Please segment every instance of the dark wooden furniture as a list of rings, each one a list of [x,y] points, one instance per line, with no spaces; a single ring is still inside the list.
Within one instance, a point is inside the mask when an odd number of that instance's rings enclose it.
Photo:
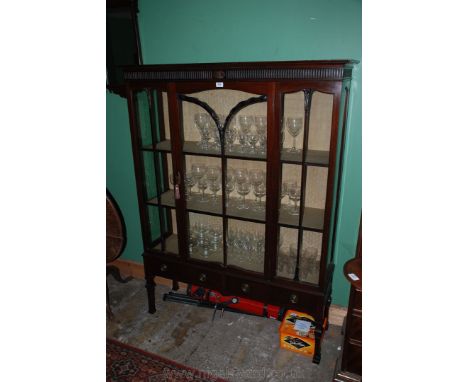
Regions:
[[[344,266],[344,273],[351,286],[347,316],[345,322],[345,332],[340,371],[335,376],[334,382],[348,382],[361,381],[362,369],[362,231],[362,227],[360,226],[356,253],[356,257],[348,261]]]
[[[107,89],[125,98],[125,91],[123,75],[123,65],[142,65],[142,55],[140,43],[138,21],[138,0],[106,0],[106,69]]]
[[[129,111],[144,249],[143,255],[150,314],[155,312],[155,276],[201,285],[227,294],[243,296],[288,308],[293,308],[312,314],[317,320],[317,350],[313,362],[320,362],[320,342],[331,299],[334,231],[339,197],[339,181],[352,68],[355,62],[350,60],[330,61],[270,62],[173,65],[145,65],[125,68],[124,73]],[[266,173],[266,207],[264,211],[237,208],[233,199],[235,191],[228,197],[226,192],[228,168],[263,169]],[[195,163],[218,165],[222,172],[220,197],[205,204],[198,192],[188,198],[187,175]],[[228,146],[226,131],[239,131],[239,115],[267,117],[265,152],[257,145],[255,150],[240,149],[240,141]],[[222,242],[205,252],[202,241],[193,239],[197,223],[207,224],[222,233]],[[199,146],[200,136],[193,121],[196,113],[207,113],[214,132],[210,146]],[[289,197],[281,198],[282,183],[286,181],[296,181],[300,189],[297,215],[291,214],[292,208],[287,206]],[[287,127],[291,117],[302,118],[296,145],[303,150],[292,151],[293,139]],[[257,232],[256,250],[242,251],[237,237],[248,238],[252,232]],[[253,192],[247,195],[248,204],[253,205]],[[217,148],[214,144],[215,139],[221,143]]]

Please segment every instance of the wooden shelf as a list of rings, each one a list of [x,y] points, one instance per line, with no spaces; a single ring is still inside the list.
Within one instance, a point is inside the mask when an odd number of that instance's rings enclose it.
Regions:
[[[308,150],[306,155],[305,164],[310,165],[325,167],[329,166],[329,152],[327,151],[312,150]],[[282,150],[280,160],[284,163],[290,163],[295,164],[293,163],[302,164],[302,151],[297,153],[293,153],[283,150]]]
[[[166,252],[178,255],[179,253],[178,239],[178,235],[176,234],[172,234],[168,237],[167,237],[165,242],[166,244]],[[161,243],[154,247],[154,249],[162,251],[162,247]]]
[[[327,167],[329,164],[329,151],[309,150],[306,155],[305,164],[314,166]],[[183,152],[186,154],[213,157],[221,157],[220,151],[212,149],[208,150],[203,150],[199,147],[198,142],[192,141],[187,141],[184,143]],[[241,153],[238,148],[233,152],[226,152],[225,155],[227,158],[238,159],[245,159],[262,161],[266,161],[266,154],[248,153]],[[302,162],[302,152],[292,153],[283,149],[280,159],[282,163],[301,164]],[[171,152],[171,143],[168,139],[159,143],[155,147],[152,145],[146,145],[141,149],[145,151],[152,151]]]
[[[303,228],[307,230],[311,230],[321,232],[323,231],[324,213],[323,209],[314,208],[308,207],[304,207],[304,215],[302,224]],[[299,215],[291,215],[288,211],[281,207],[279,218],[279,225],[294,228],[299,228]]]
[[[201,195],[193,193],[191,200],[187,201],[187,211],[218,216],[222,217],[222,208],[221,195],[218,194],[216,202],[212,201],[212,197],[208,192],[204,195],[211,200],[208,202],[200,202]],[[304,212],[303,225],[303,229],[323,232],[324,213],[324,209],[305,207]],[[226,217],[249,221],[265,223],[265,211],[256,211],[251,208],[239,210],[236,205],[227,207]],[[288,227],[299,228],[299,216],[291,215],[286,209],[281,208],[279,216],[279,225]],[[172,188],[161,195],[161,206],[171,208],[175,208],[175,200]],[[157,199],[153,198],[147,202],[152,205],[158,205]],[[248,205],[252,205],[253,201],[247,200]],[[233,201],[231,196],[231,203]]]

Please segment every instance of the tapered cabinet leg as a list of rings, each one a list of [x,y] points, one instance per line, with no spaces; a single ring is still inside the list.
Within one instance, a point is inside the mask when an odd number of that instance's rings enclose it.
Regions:
[[[320,322],[315,329],[315,350],[313,358],[313,363],[319,364],[321,359],[321,343],[323,332],[323,324],[324,323]]]
[[[156,311],[155,302],[155,287],[156,285],[154,281],[154,277],[152,277],[146,279],[146,285],[148,300],[148,312],[153,315]]]

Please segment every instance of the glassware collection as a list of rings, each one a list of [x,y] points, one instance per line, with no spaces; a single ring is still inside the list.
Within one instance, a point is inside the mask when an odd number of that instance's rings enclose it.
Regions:
[[[225,144],[227,153],[242,153],[266,155],[267,131],[267,116],[261,116],[239,115],[237,119],[238,127],[236,127],[232,121],[225,131]],[[215,122],[208,113],[197,113],[194,117],[194,123],[200,135],[200,141],[196,143],[204,151],[221,151],[221,146],[219,134]],[[281,145],[283,148],[285,137],[285,130],[290,134],[293,139],[292,147],[284,150],[293,153],[299,153],[303,150],[296,148],[296,139],[303,128],[303,117],[287,117],[281,131]],[[220,121],[224,124],[226,115],[219,115]]]
[[[190,256],[200,255],[202,258],[207,259],[215,253],[222,253],[223,237],[222,229],[218,226],[213,225],[201,222],[198,222],[191,225],[189,231],[189,252]]]
[[[263,169],[240,165],[237,167],[227,167],[225,177],[226,207],[232,209],[265,212],[266,180],[266,173]],[[260,115],[240,115],[231,120],[230,124],[225,128],[225,149],[228,154],[242,153],[261,156],[266,155],[267,137],[267,117]],[[264,227],[259,229],[231,226],[230,224],[225,237],[229,264],[260,272],[263,272],[265,249],[265,236]],[[186,200],[202,203],[220,203],[222,198],[218,195],[222,189],[222,171],[220,166],[200,161],[189,163],[184,178],[186,193]],[[224,242],[222,224],[217,224],[210,220],[196,222],[189,225],[188,243],[190,256],[210,261],[222,261]],[[221,152],[220,136],[215,122],[208,113],[198,113],[193,116],[200,138],[196,143],[201,150],[209,152]],[[280,199],[281,210],[292,216],[300,215],[301,187],[297,180],[283,180],[281,184]],[[303,117],[286,117],[282,123],[280,142],[283,152],[296,153],[302,152],[295,141],[303,129]],[[320,269],[320,255],[317,248],[307,246],[300,251],[299,276],[300,281],[315,282]],[[294,278],[297,252],[297,242],[282,247],[282,238],[280,235],[277,270],[279,277]],[[288,148],[284,147],[286,133],[292,137],[292,144],[288,143]],[[221,123],[225,123],[226,115],[219,115]],[[170,182],[174,186],[174,176],[170,173]],[[284,202],[286,196],[288,201]]]
[[[318,275],[320,266],[320,255],[317,248],[313,247],[306,247],[301,250],[299,269],[299,281],[317,282],[316,277]],[[280,247],[278,255],[278,275],[292,278],[294,277],[297,252],[297,243],[291,243],[288,249],[281,247],[281,237],[280,239]]]
[[[255,230],[229,229],[227,235],[227,245],[228,249],[229,263],[242,267],[257,270],[262,272],[263,261],[265,250],[265,237],[264,233]]]
[[[228,167],[226,177],[226,207],[234,207],[241,210],[265,211],[265,203],[261,200],[266,194],[266,172],[260,169],[234,168]],[[187,188],[186,199],[188,201],[192,200],[194,195],[192,188],[197,185],[199,197],[198,201],[202,203],[206,203],[210,201],[216,202],[221,199],[217,194],[221,189],[221,168],[217,166],[209,166],[199,163],[194,163],[191,167],[191,172],[185,173],[185,183]],[[301,196],[301,188],[296,181],[283,181],[281,191],[281,201],[288,195],[289,201],[293,203],[293,206],[287,205],[282,207],[285,211],[294,216],[299,215],[299,204]],[[255,195],[255,201],[247,201],[246,196],[251,192]],[[235,189],[241,197],[236,199],[230,195]],[[174,179],[172,174],[170,174],[170,182],[174,186]],[[205,195],[207,188],[211,193],[211,198]]]

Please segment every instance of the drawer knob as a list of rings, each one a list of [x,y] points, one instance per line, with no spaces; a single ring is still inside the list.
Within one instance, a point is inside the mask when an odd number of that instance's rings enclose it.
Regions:
[[[295,294],[291,294],[290,297],[290,302],[294,304],[296,304],[298,301],[298,296]]]
[[[206,281],[207,276],[206,275],[205,273],[201,273],[199,277],[199,281],[203,282]]]
[[[167,265],[166,264],[162,264],[160,268],[161,271],[164,272],[167,270]]]
[[[247,293],[250,291],[250,287],[249,284],[245,283],[243,283],[242,282],[241,287],[242,292]]]

